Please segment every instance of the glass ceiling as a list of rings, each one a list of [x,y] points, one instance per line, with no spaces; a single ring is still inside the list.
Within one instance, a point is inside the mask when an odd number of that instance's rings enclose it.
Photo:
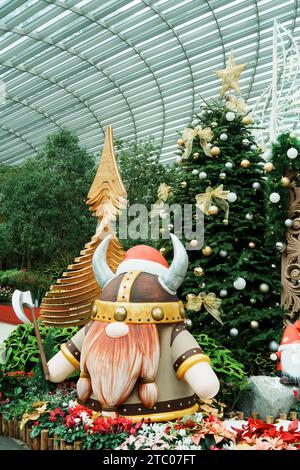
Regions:
[[[139,139],[153,134],[161,147],[162,161],[174,160],[177,140],[176,130],[181,130],[197,110],[201,101],[200,95],[207,99],[217,95],[221,84],[213,71],[223,68],[228,53],[233,47],[236,63],[249,63],[241,78],[242,94],[250,106],[271,82],[272,72],[272,30],[274,18],[288,29],[296,39],[300,39],[299,0],[108,0],[0,0],[0,78],[6,85],[6,100],[0,104],[0,162],[19,165],[24,158],[33,155],[41,148],[47,135],[65,126],[76,132],[82,145],[97,156],[102,145],[104,128],[111,123],[117,138]]]

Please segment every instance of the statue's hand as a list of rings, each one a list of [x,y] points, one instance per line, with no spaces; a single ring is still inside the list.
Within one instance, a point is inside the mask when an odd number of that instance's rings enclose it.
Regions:
[[[211,367],[208,362],[201,362],[194,365],[188,369],[184,375],[184,379],[198,396],[203,399],[208,399],[213,397],[218,393],[220,386],[219,381],[215,373]]]

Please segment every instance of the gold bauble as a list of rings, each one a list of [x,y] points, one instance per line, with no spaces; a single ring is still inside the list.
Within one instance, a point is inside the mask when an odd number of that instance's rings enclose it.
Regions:
[[[252,120],[251,116],[244,116],[242,119],[242,123],[247,126],[248,125],[253,124],[253,118]]]
[[[200,277],[204,275],[204,270],[199,266],[200,267],[196,267],[194,270],[194,275],[198,277]]]
[[[185,145],[185,141],[182,139],[178,139],[177,144],[179,146],[184,146]]]
[[[186,188],[187,186],[187,182],[186,181],[182,181],[180,184],[181,188]]]
[[[208,257],[209,256],[211,255],[213,250],[212,249],[210,246],[207,246],[203,248],[202,251],[203,255]]]
[[[280,181],[281,181],[281,185],[284,187],[288,187],[290,185],[291,181],[288,177],[282,177]]]
[[[157,321],[161,321],[163,319],[164,315],[164,314],[161,308],[157,307],[154,307],[152,310],[151,314],[152,314],[153,319]]]
[[[251,164],[249,160],[245,159],[244,159],[240,162],[240,166],[243,168],[249,168]]]
[[[198,152],[195,152],[193,155],[194,160],[195,160],[199,159],[200,155]]]
[[[249,242],[248,246],[250,247],[248,248],[255,248],[256,246],[257,245],[253,242]]]
[[[211,152],[212,156],[216,156],[215,157],[220,155],[221,151],[219,147],[215,146],[211,148]]]
[[[273,171],[275,167],[274,167],[273,163],[269,162],[268,162],[264,165],[263,169],[264,167],[264,171],[269,172]]]
[[[218,214],[219,210],[217,206],[213,205],[211,205],[208,210],[208,215],[214,215]]]
[[[95,315],[97,314],[98,310],[98,308],[96,304],[95,304],[92,309],[92,314]]]
[[[166,251],[166,248],[165,247],[161,247],[160,250],[159,250],[162,255],[164,255]]]
[[[117,321],[123,321],[125,320],[127,315],[127,311],[125,307],[119,306],[121,307],[117,307],[114,314],[114,319]]]

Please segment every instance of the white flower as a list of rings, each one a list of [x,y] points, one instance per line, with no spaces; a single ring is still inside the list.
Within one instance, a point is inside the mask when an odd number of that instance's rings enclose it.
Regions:
[[[75,400],[69,400],[68,407],[71,409],[75,408],[77,405],[77,401]]]
[[[181,429],[178,431],[178,435],[182,436],[186,436],[186,430],[185,429]]]

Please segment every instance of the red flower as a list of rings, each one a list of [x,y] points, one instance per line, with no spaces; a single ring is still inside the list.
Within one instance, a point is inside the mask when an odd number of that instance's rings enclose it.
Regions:
[[[34,421],[34,425],[37,426],[39,425],[39,422],[38,421]]]
[[[299,401],[299,395],[297,390],[295,389],[294,388],[293,393],[294,397],[298,399]]]
[[[67,428],[71,428],[75,427],[75,423],[76,424],[73,418],[73,417],[68,415],[65,419],[65,423]]]

